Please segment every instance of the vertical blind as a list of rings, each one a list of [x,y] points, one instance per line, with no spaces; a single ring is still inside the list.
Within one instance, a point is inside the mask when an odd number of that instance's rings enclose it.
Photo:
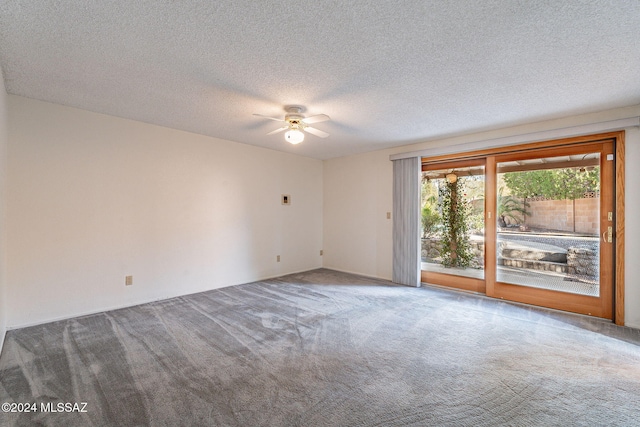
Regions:
[[[411,286],[420,286],[420,253],[419,249],[420,237],[419,231],[420,223],[420,177],[421,165],[419,157],[393,160],[393,251],[392,280],[396,283]]]

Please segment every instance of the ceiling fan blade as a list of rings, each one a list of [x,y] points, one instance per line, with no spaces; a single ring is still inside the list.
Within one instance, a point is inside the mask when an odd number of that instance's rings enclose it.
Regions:
[[[303,130],[311,134],[321,138],[325,138],[329,136],[329,134],[325,132],[315,128],[306,126],[308,127],[304,127]]]
[[[263,115],[261,114],[253,113],[254,116],[258,116],[259,117],[268,119],[276,121],[284,121],[283,119],[275,118],[268,116]]]
[[[280,128],[275,130],[268,133],[266,134],[268,135],[272,135],[283,131],[289,128],[288,126],[284,126]]]
[[[316,115],[305,118],[301,121],[305,123],[305,124],[309,124],[321,122],[325,121],[330,120],[329,116],[325,114],[318,114],[320,115]]]

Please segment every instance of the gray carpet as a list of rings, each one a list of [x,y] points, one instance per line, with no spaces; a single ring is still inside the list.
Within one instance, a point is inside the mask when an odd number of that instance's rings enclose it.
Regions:
[[[36,413],[0,413],[1,425],[104,426],[394,426],[415,425],[495,426],[640,425],[640,332],[585,317],[520,306],[474,295],[434,288],[410,288],[328,270],[314,271],[8,332],[0,362],[0,402],[37,403]],[[86,412],[41,412],[67,402],[72,404],[86,402]]]

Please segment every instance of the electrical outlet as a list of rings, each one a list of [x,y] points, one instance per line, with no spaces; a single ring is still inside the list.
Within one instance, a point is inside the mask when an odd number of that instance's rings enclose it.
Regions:
[[[129,286],[133,285],[133,276],[129,275],[130,276],[125,276],[125,285],[128,286]]]
[[[277,255],[277,262],[280,262],[280,255]]]
[[[323,256],[323,250],[320,250],[320,256]]]
[[[386,215],[387,219],[391,219],[391,212],[387,212]]]

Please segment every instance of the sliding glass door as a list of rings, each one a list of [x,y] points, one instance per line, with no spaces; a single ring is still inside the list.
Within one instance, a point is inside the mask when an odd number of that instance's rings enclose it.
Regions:
[[[609,142],[584,146],[496,156],[495,255],[496,280],[490,295],[502,298],[608,318],[612,316],[612,285],[614,208],[613,185],[613,144]]]
[[[489,296],[612,319],[613,315],[614,272],[615,186],[614,138],[554,146],[547,144],[525,146],[460,161],[449,161],[423,159],[421,212],[422,216],[421,246],[423,282],[484,293]]]

